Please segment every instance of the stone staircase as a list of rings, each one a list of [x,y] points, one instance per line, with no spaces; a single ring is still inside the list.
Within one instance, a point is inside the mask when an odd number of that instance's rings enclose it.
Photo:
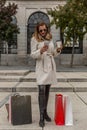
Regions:
[[[34,92],[38,91],[38,89],[36,81],[36,77],[35,72],[30,72],[32,71],[25,69],[27,70],[4,70],[0,71],[0,92],[4,92],[6,91],[10,92],[14,91],[23,92]],[[56,92],[57,91],[70,92],[81,91],[87,91],[87,86],[86,88],[87,80],[87,72],[57,72],[57,81],[58,81],[56,85],[52,85],[51,90],[52,91]]]
[[[39,117],[38,98],[38,92],[37,94],[38,88],[36,82],[36,77],[35,72],[31,72],[29,69],[17,68],[16,66],[16,69],[0,69],[0,130],[52,130],[52,129],[56,130],[60,129],[61,130],[68,130],[66,129],[73,130],[81,130],[86,128],[87,126],[86,127],[87,122],[86,121],[87,117],[85,113],[87,112],[87,89],[87,72],[85,71],[79,71],[81,72],[75,71],[64,71],[66,72],[58,71],[57,74],[57,81],[58,81],[56,85],[52,85],[51,87],[51,91],[50,96],[48,107],[50,116],[51,116],[52,120],[51,124],[46,122],[46,126],[42,129],[43,128],[39,127],[38,121],[39,123]],[[23,95],[31,95],[32,99],[32,124],[30,124],[14,126],[10,123],[8,122],[7,117],[7,112],[4,104],[8,101],[10,95],[14,93],[15,91]],[[56,93],[60,93],[67,94],[71,97],[72,97],[73,108],[74,118],[74,125],[72,126],[67,127],[65,126],[56,126],[54,120],[54,113],[55,95]]]

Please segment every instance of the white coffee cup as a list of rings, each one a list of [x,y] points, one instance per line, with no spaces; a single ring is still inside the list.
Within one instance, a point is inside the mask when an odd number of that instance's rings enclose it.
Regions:
[[[56,44],[57,48],[61,48],[62,43],[60,42],[62,41],[56,41]]]

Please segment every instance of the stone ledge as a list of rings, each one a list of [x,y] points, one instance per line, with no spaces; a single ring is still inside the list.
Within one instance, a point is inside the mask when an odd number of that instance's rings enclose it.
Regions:
[[[71,88],[67,87],[66,88],[62,87],[61,88],[57,87],[59,88],[51,87],[50,91],[53,92],[87,92],[87,87],[69,87]],[[19,87],[21,88],[17,88],[16,87],[16,92],[36,92],[38,91],[38,88],[36,87],[32,87],[34,88],[30,87],[29,88],[27,87],[22,88],[24,87]],[[0,87],[0,92],[15,92],[15,91],[12,90],[15,90],[15,88],[11,88],[10,86],[9,88],[3,87],[5,88]]]
[[[15,78],[17,77],[11,78],[6,77],[8,78],[1,77],[3,78],[0,78],[0,82],[36,82],[36,78]],[[61,78],[56,80],[58,81],[56,82],[87,82],[87,78],[62,78],[64,79]]]

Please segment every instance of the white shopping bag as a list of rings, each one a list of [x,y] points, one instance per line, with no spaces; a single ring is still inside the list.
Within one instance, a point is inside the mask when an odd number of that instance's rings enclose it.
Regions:
[[[73,118],[72,105],[70,98],[67,94],[65,97],[64,95],[64,104],[65,118],[65,125],[68,126],[69,126],[73,125]]]

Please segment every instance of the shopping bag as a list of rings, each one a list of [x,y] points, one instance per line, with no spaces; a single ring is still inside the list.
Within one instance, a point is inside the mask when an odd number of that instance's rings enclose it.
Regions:
[[[29,95],[24,96],[23,94],[23,96],[19,95],[13,95],[15,96],[11,96],[9,100],[9,123],[10,121],[13,125],[17,125],[28,124],[32,123],[32,117],[31,102],[31,96]]]
[[[54,118],[56,125],[64,125],[64,114],[63,101],[63,95],[61,94],[56,94],[55,99],[55,117]]]
[[[56,125],[64,125],[69,126],[73,125],[73,119],[72,104],[70,98],[68,95],[56,94],[55,97],[55,117],[54,118]]]
[[[73,118],[72,105],[70,98],[67,94],[65,97],[64,95],[64,109],[65,113],[64,111],[65,115],[65,124],[66,126],[70,126],[73,125]]]

